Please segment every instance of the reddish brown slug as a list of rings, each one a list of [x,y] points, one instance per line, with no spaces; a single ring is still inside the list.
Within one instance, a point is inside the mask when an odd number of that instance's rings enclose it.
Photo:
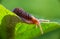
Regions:
[[[41,23],[37,20],[39,19],[37,19],[33,16],[24,11],[23,9],[15,8],[13,12],[19,16],[24,22],[28,23],[35,24],[39,25]]]
[[[43,34],[43,31],[41,26],[40,25],[40,21],[38,19],[24,11],[23,9],[19,8],[15,8],[13,11],[14,13],[20,17],[22,21],[27,22],[25,23],[36,24],[38,26],[40,26],[41,33]]]

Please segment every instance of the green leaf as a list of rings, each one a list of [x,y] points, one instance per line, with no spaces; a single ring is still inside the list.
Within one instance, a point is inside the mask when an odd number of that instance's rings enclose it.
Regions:
[[[33,24],[29,24],[21,22],[21,21],[16,14],[15,14],[4,7],[0,4],[0,39],[32,39],[37,37],[38,36],[44,35],[46,32],[47,33],[53,31],[59,28],[60,28],[60,24],[56,22],[42,23],[41,24],[41,25],[43,29],[43,30],[44,34],[41,33],[39,26],[38,28],[35,27],[37,26]]]

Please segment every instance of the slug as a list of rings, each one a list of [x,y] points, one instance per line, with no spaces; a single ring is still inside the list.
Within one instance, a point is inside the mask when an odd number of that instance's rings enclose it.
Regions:
[[[39,26],[42,34],[43,34],[42,26],[41,25],[39,20],[30,14],[29,14],[22,9],[20,8],[15,8],[13,11],[14,13],[20,17],[23,22],[31,24],[36,24],[36,27]]]

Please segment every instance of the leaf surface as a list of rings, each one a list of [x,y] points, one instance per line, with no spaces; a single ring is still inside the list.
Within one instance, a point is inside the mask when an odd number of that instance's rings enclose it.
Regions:
[[[36,25],[32,24],[29,24],[21,22],[21,21],[16,14],[15,14],[4,7],[0,4],[0,37],[3,39],[32,39],[38,37],[36,36],[41,36],[42,35],[39,27],[37,28],[36,29]],[[43,35],[46,33],[53,31],[59,28],[60,28],[60,24],[56,22],[51,22],[47,23],[41,23],[41,25],[43,29],[44,34]]]

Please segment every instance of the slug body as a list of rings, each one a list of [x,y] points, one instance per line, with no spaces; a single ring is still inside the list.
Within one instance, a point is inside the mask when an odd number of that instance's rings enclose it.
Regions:
[[[13,12],[18,15],[21,19],[23,21],[27,23],[39,25],[40,23],[38,19],[37,19],[33,16],[29,14],[23,10],[18,8],[15,8]]]

